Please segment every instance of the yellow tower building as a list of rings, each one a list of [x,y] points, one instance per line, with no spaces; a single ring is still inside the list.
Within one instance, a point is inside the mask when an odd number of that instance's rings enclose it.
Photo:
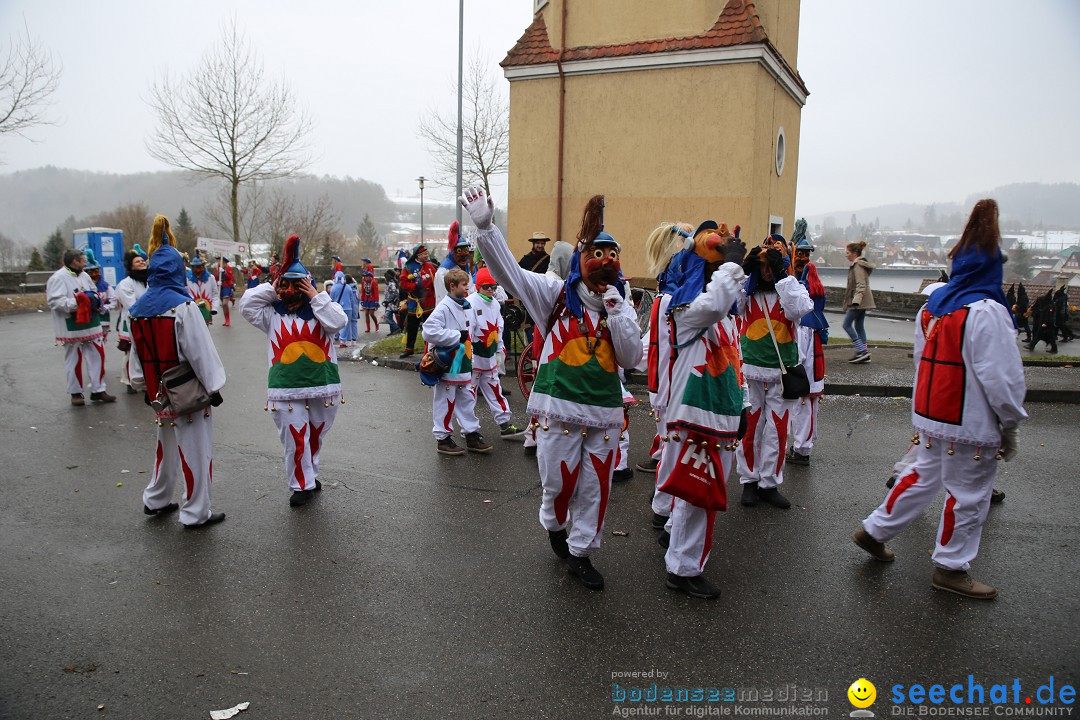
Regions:
[[[606,228],[624,247],[623,268],[630,275],[644,274],[644,240],[655,225],[666,220],[696,223],[707,218],[743,227],[742,236],[751,247],[773,230],[789,236],[793,228],[801,109],[809,94],[796,68],[800,3],[796,0],[537,0],[534,20],[501,64],[510,85],[510,147],[508,238],[523,253],[534,230],[573,242],[586,199],[595,194],[606,194]]]

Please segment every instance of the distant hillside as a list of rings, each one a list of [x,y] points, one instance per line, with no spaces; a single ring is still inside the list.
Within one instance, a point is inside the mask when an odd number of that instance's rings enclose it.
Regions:
[[[158,212],[175,217],[181,207],[186,208],[196,226],[205,232],[213,232],[206,221],[204,209],[217,193],[219,186],[212,182],[193,182],[185,172],[173,171],[121,175],[48,167],[0,175],[0,232],[21,244],[41,245],[51,232],[72,215],[78,220],[131,203],[144,202],[153,214]],[[361,179],[304,176],[299,178],[268,183],[266,188],[284,187],[301,202],[309,202],[324,194],[328,195],[342,220],[341,230],[354,232],[367,212],[379,228],[395,220],[393,203],[389,202],[381,185]]]
[[[1026,229],[1038,227],[1069,229],[1080,229],[1080,184],[1070,183],[1049,184],[1033,183],[1018,183],[973,193],[962,202],[948,201],[932,203],[938,219],[959,215],[961,227],[955,228],[958,233],[977,199],[988,197],[996,199],[1001,209],[1003,224],[1012,223]],[[881,228],[902,229],[909,221],[917,229],[922,223],[928,204],[899,203],[852,210],[842,210],[805,216],[811,229],[830,218],[833,224],[843,227],[848,225],[852,214],[856,215],[857,222],[862,224],[878,222]]]

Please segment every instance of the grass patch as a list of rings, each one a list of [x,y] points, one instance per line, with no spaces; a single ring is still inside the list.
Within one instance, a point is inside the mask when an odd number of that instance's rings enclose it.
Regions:
[[[404,350],[404,335],[399,333],[376,342],[367,346],[363,350],[365,354],[376,356],[398,355]],[[422,342],[419,337],[417,340],[417,346],[421,346]]]
[[[1022,361],[1042,361],[1058,363],[1073,363],[1080,364],[1080,356],[1070,355],[1063,355],[1059,354],[1055,355],[1044,354],[1042,355],[1022,355]]]

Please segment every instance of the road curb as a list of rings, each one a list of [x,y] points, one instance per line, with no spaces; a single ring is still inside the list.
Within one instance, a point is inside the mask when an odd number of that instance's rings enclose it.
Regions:
[[[909,385],[876,385],[857,383],[825,383],[824,395],[844,396],[912,398],[913,388]],[[1040,402],[1066,404],[1080,404],[1080,390],[1056,389],[1028,389],[1024,402]],[[361,352],[358,357],[338,358],[350,361],[370,363],[374,361],[377,365],[391,369],[415,372],[419,357],[415,360],[372,355]],[[635,394],[643,394],[647,391],[644,384],[628,383],[628,389]]]

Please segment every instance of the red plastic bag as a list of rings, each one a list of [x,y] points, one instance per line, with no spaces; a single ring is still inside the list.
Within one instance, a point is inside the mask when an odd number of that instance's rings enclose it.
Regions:
[[[678,451],[679,455],[672,472],[663,480],[658,489],[700,508],[717,511],[725,511],[727,506],[727,495],[725,478],[716,439],[692,433],[682,444],[672,443],[664,451]]]

